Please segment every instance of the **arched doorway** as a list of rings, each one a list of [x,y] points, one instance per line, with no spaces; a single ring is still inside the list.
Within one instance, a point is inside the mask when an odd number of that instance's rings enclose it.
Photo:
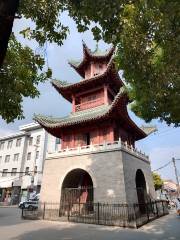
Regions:
[[[88,172],[82,169],[75,169],[71,171],[66,175],[62,184],[61,193],[61,205],[63,209],[67,209],[67,205],[71,208],[77,204],[88,204],[93,202],[93,184],[92,179]]]
[[[137,193],[138,203],[140,207],[140,211],[143,212],[145,211],[145,206],[147,195],[146,183],[144,175],[141,169],[138,169],[136,173],[136,189]]]

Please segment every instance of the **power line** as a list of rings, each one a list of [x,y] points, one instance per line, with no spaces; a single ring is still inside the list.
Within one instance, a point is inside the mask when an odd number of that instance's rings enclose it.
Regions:
[[[164,165],[162,166],[157,169],[153,170],[153,172],[160,170],[164,168],[170,164],[171,162],[172,164],[172,160],[170,161]]]
[[[0,183],[11,181],[13,181],[17,179],[19,179],[25,176],[28,176],[26,175],[21,175],[23,176],[14,177],[16,178],[7,179],[3,181],[0,181]]]
[[[0,171],[0,173],[7,173],[12,174],[13,173],[14,174],[21,173],[19,174],[24,173],[24,175],[15,177],[16,178],[4,179],[2,182],[0,179],[0,183],[11,181],[13,181],[17,179],[19,179],[25,176],[31,176],[31,173],[35,172],[33,171],[29,171],[28,173],[26,172],[6,172]],[[42,171],[38,171],[35,173],[42,173]]]
[[[12,173],[21,174],[26,173],[28,176],[28,174],[36,172],[37,173],[42,173],[42,171],[27,171],[29,172],[24,171],[20,171],[16,172],[8,171],[9,172],[0,171],[0,173],[6,173],[11,174]]]
[[[5,173],[9,174],[10,173],[11,174],[12,173],[16,174],[14,173],[18,174],[19,172],[19,174],[23,173],[27,173],[27,174],[35,171],[30,171],[26,172],[24,171],[14,172],[10,171],[12,172],[8,171],[9,172],[0,171],[0,173],[4,173],[7,174]]]
[[[176,161],[180,161],[180,159],[176,159],[173,157],[171,161],[170,161],[164,165],[153,171],[154,173],[154,171],[158,171],[166,167],[171,163],[173,164],[175,176],[176,177],[177,189],[177,194],[179,197],[180,193],[180,188],[179,177],[179,173],[177,169],[176,162]]]

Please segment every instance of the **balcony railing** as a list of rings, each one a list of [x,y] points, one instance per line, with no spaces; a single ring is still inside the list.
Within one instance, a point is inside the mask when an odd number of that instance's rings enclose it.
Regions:
[[[139,151],[131,145],[130,147],[127,143],[128,142],[122,142],[120,138],[118,141],[110,142],[105,142],[101,144],[93,144],[82,146],[81,146],[74,148],[70,148],[62,149],[52,153],[48,152],[48,157],[61,156],[75,155],[79,154],[104,151],[109,151],[114,149],[118,149],[123,150],[131,154],[132,155],[147,161],[149,161],[149,157],[140,151]]]
[[[94,107],[96,107],[102,105],[104,103],[104,99],[103,98],[99,98],[99,99],[92,100],[87,102],[82,103],[75,106],[75,111],[79,111],[87,109]]]

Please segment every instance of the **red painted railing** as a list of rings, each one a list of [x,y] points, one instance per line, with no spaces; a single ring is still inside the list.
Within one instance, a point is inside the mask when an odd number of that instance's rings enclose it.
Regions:
[[[102,105],[104,103],[104,99],[103,98],[99,98],[99,99],[94,100],[79,104],[75,106],[75,111],[79,111],[95,107]]]

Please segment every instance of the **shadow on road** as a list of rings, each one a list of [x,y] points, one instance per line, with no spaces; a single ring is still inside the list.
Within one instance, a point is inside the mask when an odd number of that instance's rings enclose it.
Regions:
[[[176,240],[180,239],[180,219],[174,214],[169,216],[163,217],[154,221],[139,229],[125,229],[116,227],[112,227],[83,224],[62,223],[54,222],[44,222],[42,229],[32,230],[29,229],[29,231],[10,239],[15,240],[73,240],[92,240],[92,239],[96,240],[100,239],[107,240],[158,240]],[[42,221],[39,222],[42,223]]]
[[[25,220],[21,219],[21,210],[16,207],[0,207],[0,227],[3,226],[9,226],[14,225],[21,224],[25,222]]]

